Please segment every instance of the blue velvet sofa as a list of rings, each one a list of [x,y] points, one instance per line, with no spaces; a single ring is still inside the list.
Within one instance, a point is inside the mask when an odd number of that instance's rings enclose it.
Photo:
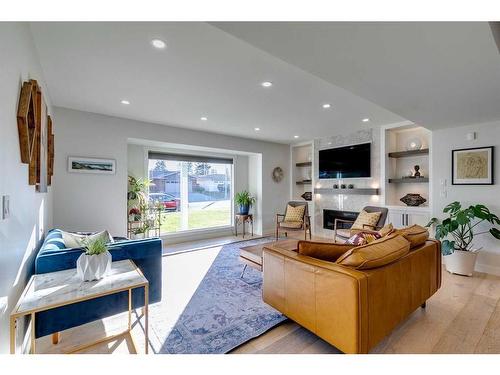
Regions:
[[[119,313],[123,312],[128,310],[128,291],[57,308],[36,314],[35,334],[37,338]],[[109,245],[109,249],[113,261],[131,259],[141,270],[149,282],[149,302],[153,303],[161,300],[162,288],[162,244],[159,238],[117,241]],[[75,268],[77,259],[83,252],[83,248],[66,248],[61,231],[53,228],[47,235],[35,259],[35,273],[39,274]],[[144,288],[138,288],[133,291],[133,307],[138,308],[144,306]]]

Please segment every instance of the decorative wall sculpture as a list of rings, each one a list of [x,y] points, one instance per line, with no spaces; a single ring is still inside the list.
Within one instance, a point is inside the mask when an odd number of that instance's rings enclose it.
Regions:
[[[47,186],[51,184],[51,178],[53,174],[54,146],[54,137],[52,133],[52,123],[43,100],[41,89],[36,80],[31,80],[23,83],[20,95],[17,114],[17,120],[20,148],[21,162],[29,165],[29,172],[28,181],[30,185],[35,185],[38,192],[47,192]]]

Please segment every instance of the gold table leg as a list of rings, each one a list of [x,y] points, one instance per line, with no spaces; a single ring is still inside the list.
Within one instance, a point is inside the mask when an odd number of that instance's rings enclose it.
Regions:
[[[36,339],[35,338],[35,313],[31,313],[31,354],[36,354],[36,350],[35,343]]]
[[[15,317],[11,317],[10,322],[10,354],[15,354],[16,346],[16,330],[17,318]]]
[[[148,318],[148,314],[149,306],[148,308],[149,300],[149,287],[147,284],[144,288],[145,293],[144,300],[145,330],[145,354],[148,354]]]
[[[128,327],[129,333],[131,330],[131,319],[132,301],[132,289],[129,289],[128,298]]]

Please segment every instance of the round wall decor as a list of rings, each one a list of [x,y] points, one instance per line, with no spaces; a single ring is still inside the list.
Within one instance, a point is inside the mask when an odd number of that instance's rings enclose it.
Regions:
[[[281,167],[275,167],[272,172],[272,178],[274,182],[278,183],[283,179],[284,173]]]

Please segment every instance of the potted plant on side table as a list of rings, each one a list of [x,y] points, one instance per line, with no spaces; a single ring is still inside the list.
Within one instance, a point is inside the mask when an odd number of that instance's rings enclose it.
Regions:
[[[238,206],[239,210],[238,214],[243,215],[248,215],[250,207],[254,204],[256,200],[254,196],[253,198],[248,191],[244,190],[245,191],[239,192],[235,195],[235,202]]]
[[[489,233],[495,238],[500,240],[500,230],[494,226],[500,225],[500,219],[485,206],[480,204],[472,205],[467,208],[462,208],[461,203],[456,201],[444,207],[443,212],[450,216],[442,221],[433,217],[427,225],[427,228],[436,223],[435,232],[435,238],[442,241],[442,254],[447,256],[446,264],[446,268],[448,272],[461,275],[472,276],[475,265],[478,251],[482,249],[476,247],[473,242],[474,237],[480,235]]]
[[[82,281],[90,281],[102,279],[110,270],[112,258],[108,250],[107,240],[101,237],[91,239],[87,239],[83,240],[85,251],[77,260],[77,274]]]

